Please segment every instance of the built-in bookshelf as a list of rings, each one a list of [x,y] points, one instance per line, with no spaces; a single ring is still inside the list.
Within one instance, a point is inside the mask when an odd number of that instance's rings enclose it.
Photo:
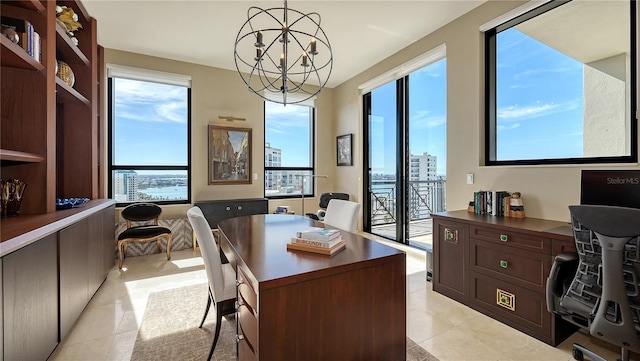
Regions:
[[[98,134],[98,81],[97,22],[88,14],[80,1],[61,1],[20,0],[16,1],[0,1],[2,16],[28,21],[40,37],[40,62],[30,56],[21,46],[0,35],[1,91],[0,162],[3,179],[17,178],[27,183],[20,211],[21,215],[34,215],[55,212],[55,201],[57,197],[66,198],[74,197],[96,199],[99,193],[98,164],[99,139]],[[66,6],[74,10],[83,28],[74,33],[79,45],[73,43],[62,26],[56,22],[56,5]],[[58,60],[65,62],[71,67],[75,76],[75,82],[72,87],[56,76],[56,65]]]

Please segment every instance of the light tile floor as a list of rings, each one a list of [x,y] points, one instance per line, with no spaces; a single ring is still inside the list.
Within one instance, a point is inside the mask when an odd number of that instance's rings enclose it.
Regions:
[[[424,253],[408,250],[407,257],[407,335],[442,361],[453,360],[571,360],[571,342],[578,342],[599,352],[609,360],[613,360],[619,355],[616,347],[593,341],[588,335],[578,332],[556,348],[550,346],[432,291],[431,283],[425,281]],[[49,360],[129,360],[149,294],[157,291],[207,282],[199,251],[187,250],[172,252],[172,260],[167,261],[164,254],[126,258],[124,271],[112,270],[107,279],[90,302],[68,335],[51,356]]]

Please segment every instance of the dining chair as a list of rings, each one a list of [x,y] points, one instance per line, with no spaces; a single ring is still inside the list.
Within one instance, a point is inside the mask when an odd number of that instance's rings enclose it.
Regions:
[[[210,226],[199,207],[196,206],[191,208],[187,212],[187,216],[199,243],[200,248],[204,263],[209,286],[207,303],[204,315],[199,328],[202,328],[212,303],[213,303],[216,311],[216,319],[215,334],[211,348],[207,360],[211,359],[219,337],[223,315],[224,316],[235,313],[236,289],[236,276],[235,271],[229,263],[222,264],[220,256],[220,252],[217,246]]]
[[[337,199],[331,199],[328,204],[324,219],[324,223],[331,226],[351,232],[355,231],[357,227],[357,219],[360,207],[359,203]]]
[[[158,205],[151,203],[135,203],[129,205],[122,210],[121,215],[126,221],[128,228],[119,234],[117,240],[117,245],[119,256],[119,269],[122,269],[124,259],[126,256],[129,242],[146,242],[157,241],[158,252],[162,252],[161,247],[161,239],[167,238],[166,248],[167,260],[170,260],[170,254],[172,239],[172,234],[170,228],[158,226],[158,219],[162,211]]]

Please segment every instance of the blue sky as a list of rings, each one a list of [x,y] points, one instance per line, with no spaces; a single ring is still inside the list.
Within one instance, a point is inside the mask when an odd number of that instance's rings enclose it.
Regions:
[[[291,104],[284,106],[280,104],[269,102],[265,102],[265,109],[266,124],[265,131],[265,142],[270,144],[271,148],[277,148],[281,149],[282,162],[281,166],[288,167],[306,167],[311,166],[309,150],[309,144],[310,140],[309,131],[310,108],[306,106]],[[322,127],[322,124],[318,124],[317,128]]]
[[[497,87],[499,91],[497,95],[497,142],[497,160],[582,157],[583,117],[583,64],[523,34],[513,27],[498,34],[497,39]]]
[[[446,175],[446,59],[442,59],[410,74],[409,79],[409,145],[411,154],[420,155],[426,152],[437,157],[437,175]],[[396,161],[396,96],[395,92],[396,82],[392,81],[372,91],[372,119],[370,125],[371,138],[369,138],[372,173],[394,174]]]
[[[115,149],[114,163],[118,165],[187,165],[187,88],[183,87],[118,78],[114,78],[115,115],[116,123],[114,134]]]

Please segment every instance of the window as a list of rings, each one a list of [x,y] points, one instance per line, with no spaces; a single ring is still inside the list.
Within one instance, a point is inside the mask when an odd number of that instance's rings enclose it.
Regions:
[[[533,164],[623,163],[637,161],[635,10],[635,2],[574,0],[570,1],[552,1],[486,31],[486,165]]]
[[[109,147],[109,197],[115,199],[118,206],[141,201],[163,204],[190,203],[190,79],[179,79],[169,74],[140,70],[136,71],[123,67],[109,68],[108,89]]]
[[[300,175],[314,175],[314,108],[303,105],[288,104],[284,106],[281,104],[265,101],[265,197],[272,198],[301,197],[301,185],[304,184],[304,196],[314,196],[314,177]]]

